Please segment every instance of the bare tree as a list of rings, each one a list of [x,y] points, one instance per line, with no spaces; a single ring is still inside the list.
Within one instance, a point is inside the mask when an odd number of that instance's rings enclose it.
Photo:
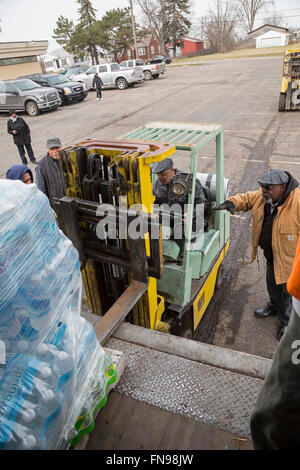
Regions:
[[[239,21],[241,22],[247,33],[253,31],[253,26],[258,14],[268,10],[270,7],[274,6],[274,0],[236,0],[237,2]]]
[[[284,23],[283,17],[281,16],[275,11],[274,14],[268,17],[264,18],[263,22],[265,23],[263,24],[268,24],[274,26],[280,26],[282,27]]]
[[[201,25],[201,33],[203,37],[209,44],[209,49],[213,52],[224,52],[232,47],[235,42],[235,30],[238,18],[238,14],[231,1],[229,0],[221,1],[223,0],[216,0],[214,9],[210,9],[208,15],[202,18]]]
[[[165,49],[166,37],[165,33],[166,29],[166,23],[165,0],[135,0],[144,15],[144,19],[146,24],[148,28],[151,32],[157,39],[161,47],[163,53],[165,53]]]

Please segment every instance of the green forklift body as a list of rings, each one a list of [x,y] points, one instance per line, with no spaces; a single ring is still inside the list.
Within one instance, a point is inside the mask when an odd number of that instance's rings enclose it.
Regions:
[[[208,231],[203,233],[201,238],[194,243],[191,238],[194,202],[198,163],[200,149],[213,140],[216,142],[216,166],[214,198],[213,203],[220,204],[228,196],[228,188],[225,183],[229,181],[224,178],[224,134],[222,125],[168,122],[152,122],[121,137],[125,139],[174,143],[177,149],[189,152],[189,171],[193,174],[192,188],[188,198],[187,228],[185,234],[184,251],[182,259],[178,261],[179,251],[177,243],[172,240],[163,240],[164,267],[162,276],[157,283],[158,292],[170,303],[182,307],[188,304],[191,298],[192,279],[204,279],[212,268],[213,263],[229,241],[229,213],[225,211],[215,211],[211,217]]]

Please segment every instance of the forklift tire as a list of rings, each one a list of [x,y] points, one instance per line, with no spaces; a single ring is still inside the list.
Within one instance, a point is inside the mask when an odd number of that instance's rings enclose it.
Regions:
[[[285,111],[286,95],[285,93],[280,93],[278,108],[279,113],[280,112],[284,112]]]
[[[218,270],[217,276],[216,278],[215,289],[217,289],[221,286],[223,278],[224,270],[224,266],[222,265],[221,264]]]

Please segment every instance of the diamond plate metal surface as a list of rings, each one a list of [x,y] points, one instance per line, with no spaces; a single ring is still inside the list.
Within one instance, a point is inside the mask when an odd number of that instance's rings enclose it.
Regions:
[[[111,337],[105,346],[124,352],[126,359],[126,367],[118,385],[115,390],[124,395],[160,408],[183,415],[246,438],[250,438],[250,417],[263,381],[250,377],[203,364],[115,339]]]

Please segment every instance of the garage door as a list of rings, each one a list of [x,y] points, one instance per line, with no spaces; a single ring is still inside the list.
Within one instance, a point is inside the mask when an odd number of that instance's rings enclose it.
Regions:
[[[261,47],[273,47],[280,46],[281,44],[281,38],[280,36],[278,37],[266,38],[262,38],[261,43]]]

